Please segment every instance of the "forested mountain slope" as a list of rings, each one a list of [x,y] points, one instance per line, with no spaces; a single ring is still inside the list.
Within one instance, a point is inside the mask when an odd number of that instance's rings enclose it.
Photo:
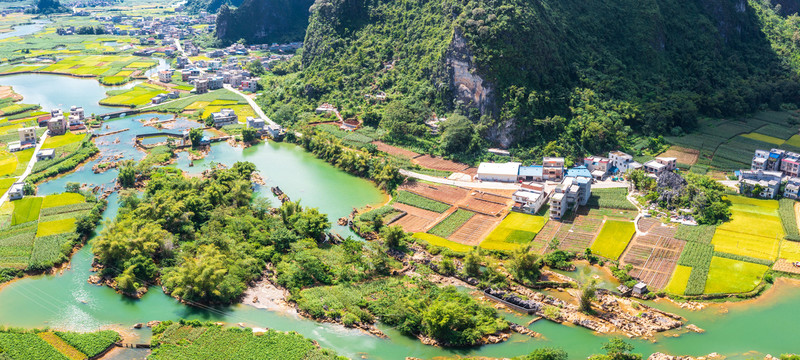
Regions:
[[[187,10],[193,13],[196,13],[200,11],[207,11],[211,13],[214,13],[218,11],[222,5],[239,6],[242,2],[242,0],[187,0],[185,4]]]
[[[359,112],[367,118],[401,135],[415,133],[430,111],[440,114],[457,109],[477,124],[474,130],[495,144],[532,149],[531,154],[552,153],[564,155],[598,152],[622,145],[631,131],[653,134],[679,133],[692,129],[698,116],[735,116],[766,106],[775,108],[798,101],[796,48],[800,36],[790,30],[792,18],[781,17],[762,2],[739,0],[440,0],[317,0],[313,6],[302,58],[303,72],[284,79],[263,99],[268,105],[289,102],[304,109],[325,100]],[[401,117],[407,126],[398,126],[394,108],[388,116],[383,105],[366,105],[365,95],[382,91],[388,93],[388,104],[399,103],[416,118]]]
[[[232,10],[225,6],[220,8],[217,21],[217,38],[230,42],[234,42],[243,39],[249,43],[265,43],[302,41],[309,20],[309,8],[315,0],[244,0],[238,8]]]

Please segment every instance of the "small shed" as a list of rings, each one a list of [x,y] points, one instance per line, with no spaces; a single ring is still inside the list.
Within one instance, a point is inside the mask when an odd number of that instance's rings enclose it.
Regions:
[[[623,284],[622,284],[617,287],[617,289],[621,295],[626,297],[631,295],[631,289],[625,285]]]
[[[649,291],[646,284],[642,282],[638,282],[633,288],[633,293],[637,295],[643,295],[648,293]]]
[[[54,149],[40,149],[36,155],[37,159],[37,161],[50,160],[54,159],[55,155],[54,153]]]
[[[17,182],[12,185],[8,191],[8,195],[9,199],[14,200],[18,200],[23,198],[24,196],[24,183],[22,182]]]

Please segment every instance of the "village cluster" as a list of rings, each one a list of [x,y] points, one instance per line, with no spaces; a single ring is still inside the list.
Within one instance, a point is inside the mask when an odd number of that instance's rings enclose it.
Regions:
[[[798,193],[800,189],[800,154],[780,149],[773,149],[769,150],[756,150],[752,161],[750,170],[740,170],[737,175],[739,180],[739,190],[741,194],[757,197],[773,199],[779,195],[792,199],[798,199]]]

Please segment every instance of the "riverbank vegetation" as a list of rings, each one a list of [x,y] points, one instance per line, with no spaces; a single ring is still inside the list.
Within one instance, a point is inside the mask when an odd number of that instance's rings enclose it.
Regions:
[[[168,359],[223,359],[228,360],[252,358],[257,354],[257,358],[266,359],[296,360],[313,359],[334,359],[341,360],[346,358],[338,356],[333,351],[319,347],[315,342],[294,332],[287,333],[273,330],[267,330],[256,332],[248,328],[225,328],[209,323],[203,323],[196,321],[181,321],[177,322],[165,321],[153,328],[152,351],[148,358],[153,360]]]

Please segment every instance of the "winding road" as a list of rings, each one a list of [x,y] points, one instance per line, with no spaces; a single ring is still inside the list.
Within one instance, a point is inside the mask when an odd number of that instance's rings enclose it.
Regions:
[[[32,169],[37,161],[37,154],[47,139],[49,130],[46,130],[40,138],[34,150],[34,153],[29,162],[26,169],[20,177],[14,182],[24,182],[27,177],[32,171]],[[9,189],[0,197],[0,207],[8,200],[8,195]]]

